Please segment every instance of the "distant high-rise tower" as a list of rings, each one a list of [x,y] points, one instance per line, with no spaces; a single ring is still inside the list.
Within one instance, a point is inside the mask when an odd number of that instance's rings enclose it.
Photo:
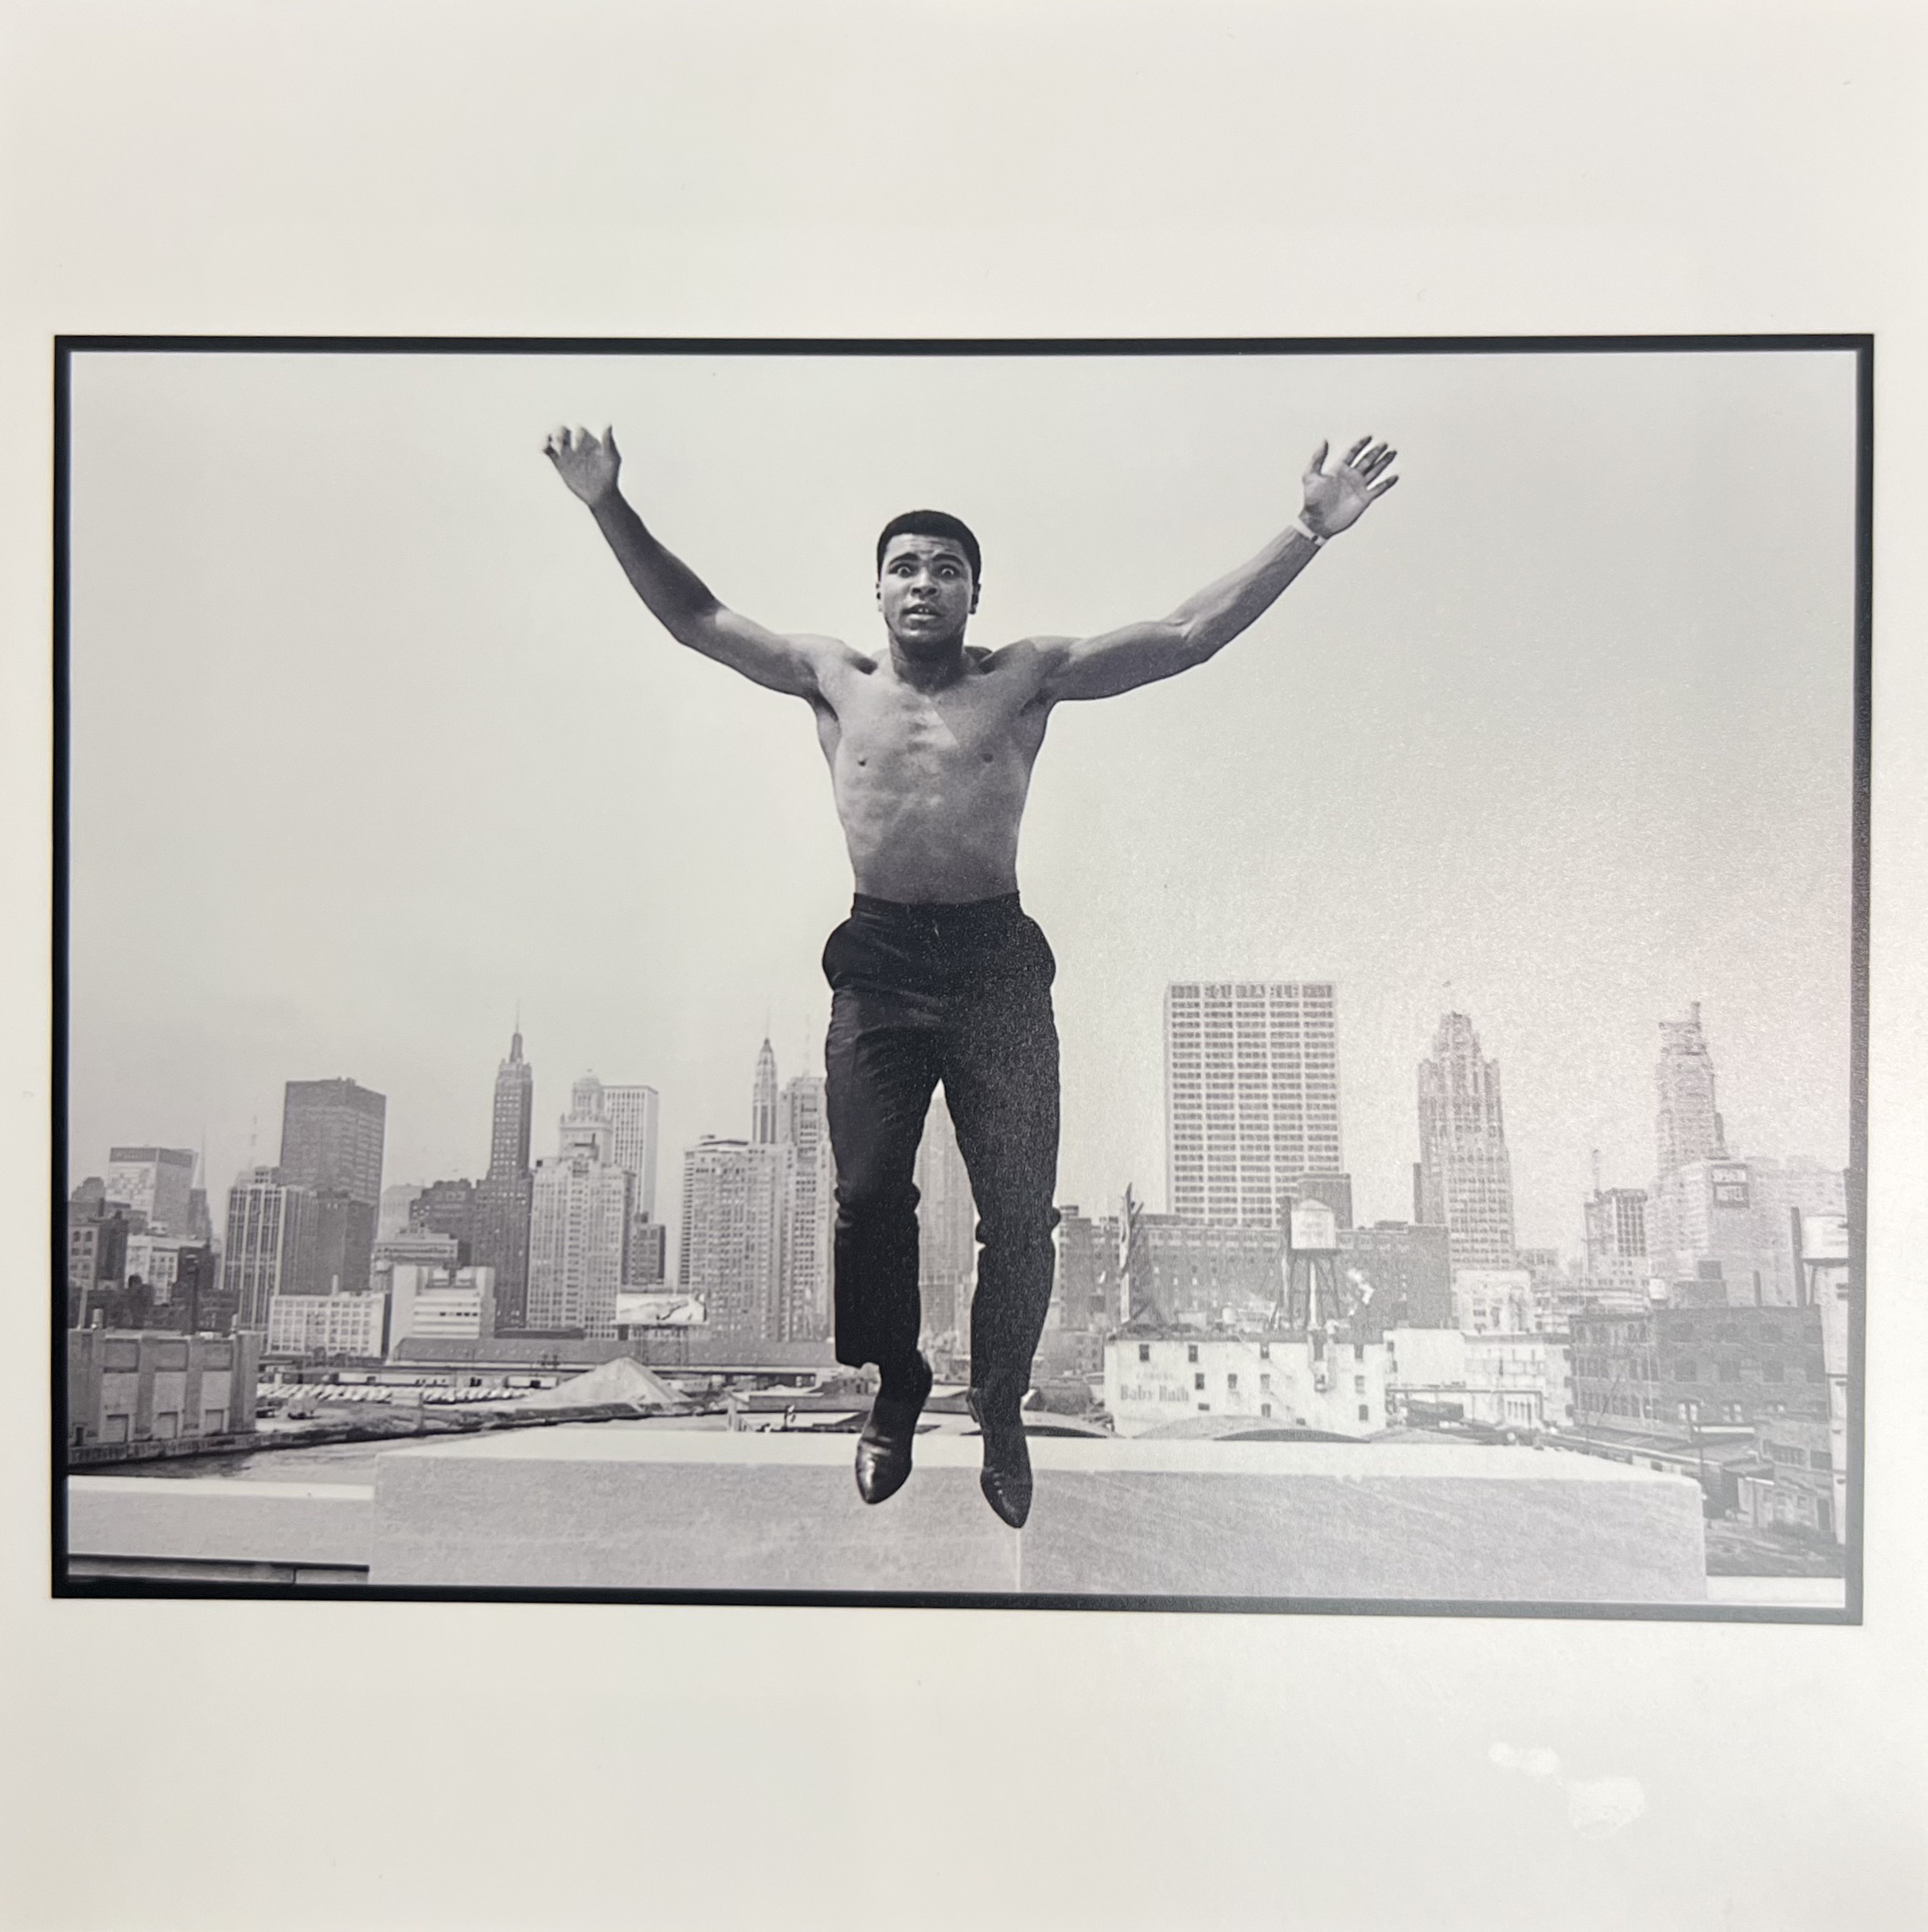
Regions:
[[[494,1269],[498,1332],[513,1332],[525,1326],[533,1181],[529,1165],[533,1115],[533,1070],[523,1058],[523,1040],[518,1027],[513,1032],[509,1056],[500,1064],[494,1091],[490,1167],[477,1188],[472,1250],[475,1264]]]
[[[1661,1021],[1661,1052],[1655,1066],[1657,1154],[1657,1175],[1664,1176],[1698,1161],[1721,1157],[1725,1152],[1723,1122],[1715,1105],[1715,1073],[1702,1027],[1700,1002],[1692,1002],[1686,1021]]]
[[[1589,1282],[1631,1288],[1643,1286],[1650,1274],[1647,1225],[1648,1193],[1645,1189],[1596,1188],[1584,1204],[1587,1274]]]
[[[315,1223],[310,1270],[306,1278],[283,1285],[281,1293],[365,1292],[369,1286],[375,1231],[379,1216],[385,1122],[385,1098],[347,1079],[288,1082],[286,1085],[279,1168],[283,1184],[307,1189],[315,1196]]]
[[[639,1215],[654,1218],[657,1196],[658,1093],[648,1085],[606,1085],[603,1089],[603,1110],[613,1131],[613,1159],[631,1173],[636,1182],[636,1211]]]
[[[663,1231],[654,1219],[657,1190],[658,1095],[656,1089],[646,1085],[605,1085],[602,1090],[603,1110],[612,1132],[612,1160],[632,1176],[632,1217],[627,1282],[641,1287],[662,1286]]]
[[[266,1333],[271,1302],[276,1295],[299,1291],[313,1274],[312,1250],[316,1234],[316,1197],[309,1189],[289,1184],[274,1167],[257,1167],[243,1173],[229,1191],[222,1257],[224,1294],[236,1306],[236,1326]]]
[[[779,1140],[779,1091],[777,1067],[771,1044],[766,1036],[758,1056],[753,1085],[751,1142],[754,1145],[772,1145]]]
[[[540,1332],[578,1330],[591,1340],[614,1337],[618,1292],[624,1279],[634,1183],[626,1170],[599,1157],[592,1139],[580,1135],[553,1159],[541,1161],[533,1175],[525,1328]]]
[[[1343,1169],[1338,1095],[1335,988],[1331,982],[1183,982],[1168,985],[1165,1004],[1167,1133],[1167,1196],[1170,1212],[1187,1221],[1275,1226],[1284,1192],[1303,1176],[1340,1177]]]
[[[828,1131],[825,1079],[820,1075],[798,1075],[781,1090],[779,1120],[781,1142],[790,1150],[784,1275],[779,1322],[779,1340],[815,1340],[829,1334],[830,1325],[831,1239],[834,1169]]]
[[[1515,1238],[1510,1160],[1506,1146],[1497,1063],[1481,1058],[1479,1039],[1468,1016],[1450,1012],[1442,1017],[1430,1059],[1419,1064],[1418,1089],[1422,1223],[1447,1227],[1454,1268],[1508,1269],[1515,1263]]]
[[[781,1144],[759,1145],[707,1137],[685,1153],[678,1286],[704,1302],[709,1329],[720,1337],[739,1341],[775,1339],[781,1326],[791,1149]]]
[[[923,1332],[931,1338],[950,1333],[958,1347],[968,1345],[968,1306],[977,1263],[976,1212],[967,1169],[962,1157],[946,1096],[941,1091],[931,1102],[916,1158],[914,1178],[918,1189],[919,1267]]]
[[[588,1151],[601,1163],[614,1163],[615,1129],[605,1110],[603,1084],[591,1073],[577,1079],[572,1089],[570,1111],[559,1123],[559,1146],[561,1152]]]
[[[138,1208],[146,1216],[148,1230],[191,1239],[190,1197],[196,1158],[193,1150],[150,1146],[112,1146],[104,1185],[106,1200]]]

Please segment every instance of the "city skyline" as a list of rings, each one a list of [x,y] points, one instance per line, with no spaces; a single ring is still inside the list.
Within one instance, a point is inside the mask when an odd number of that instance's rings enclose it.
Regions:
[[[680,654],[600,571],[535,450],[558,414],[619,423],[638,505],[733,603],[767,619],[869,637],[869,544],[907,499],[950,502],[987,543],[982,641],[1166,609],[1288,519],[1303,452],[1340,420],[1396,431],[1412,459],[1395,502],[1338,544],[1222,662],[1130,699],[1059,712],[1034,784],[1020,876],[1056,950],[1066,1082],[1061,1196],[1095,1201],[1157,1188],[1164,1157],[1157,997],[1174,979],[1328,980],[1345,989],[1339,1105],[1362,1220],[1407,1212],[1411,1070],[1445,1007],[1477,1013],[1487,1052],[1505,1067],[1519,1240],[1573,1245],[1592,1149],[1617,1184],[1650,1180],[1652,1024],[1698,997],[1719,1030],[1729,1144],[1846,1159],[1852,368],[1847,357],[1786,355],[946,363],[954,435],[908,455],[888,434],[891,365],[619,358],[522,362],[84,357],[76,366],[72,1161],[81,1174],[130,1134],[205,1150],[213,1188],[271,1152],[259,1131],[288,1071],[343,1068],[397,1096],[388,1171],[403,1177],[477,1173],[476,1082],[517,1001],[544,1042],[543,1109],[559,1112],[568,1068],[641,1068],[662,1093],[662,1142],[681,1148],[739,1119],[741,1038],[767,1030],[786,1064],[815,1066],[829,1001],[815,964],[849,880],[806,714]],[[180,847],[162,877],[124,839],[155,732],[230,745],[230,759],[185,792]],[[552,836],[552,790],[564,773],[625,768],[623,865]],[[344,793],[314,761],[346,740],[381,769],[487,758],[486,791]],[[267,414],[295,453],[285,525],[232,487],[227,455]],[[358,562],[291,606],[293,529]],[[247,707],[283,701],[306,724],[271,750],[248,728]],[[1541,451],[1531,477],[1493,459],[1499,423]],[[451,513],[426,532],[406,507],[427,492]],[[1103,564],[1070,583],[1055,560],[1067,548]],[[1692,514],[1651,478],[1693,477]],[[455,909],[490,904],[486,944]],[[377,437],[408,460],[369,467]]]

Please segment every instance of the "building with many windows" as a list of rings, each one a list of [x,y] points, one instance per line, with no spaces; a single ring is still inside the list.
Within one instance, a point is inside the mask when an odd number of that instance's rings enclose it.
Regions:
[[[589,1338],[614,1337],[618,1294],[626,1281],[635,1183],[630,1171],[615,1162],[613,1126],[603,1110],[603,1089],[592,1075],[585,1075],[572,1087],[571,1110],[559,1125],[559,1155],[539,1165],[533,1177],[525,1325],[529,1331],[579,1331]]]
[[[1506,1144],[1498,1064],[1484,1057],[1469,1017],[1450,1011],[1438,1022],[1430,1056],[1419,1065],[1417,1084],[1420,1158],[1420,1221],[1447,1228],[1454,1268],[1511,1268],[1516,1255],[1511,1163]]]
[[[1720,1278],[1728,1302],[1735,1306],[1794,1306],[1803,1299],[1795,1218],[1845,1212],[1845,1174],[1811,1160],[1723,1157],[1689,1162],[1656,1179],[1649,1259],[1654,1274],[1664,1279]]]
[[[710,1333],[733,1339],[775,1341],[780,1322],[789,1213],[791,1149],[785,1146],[706,1137],[685,1152],[677,1287],[704,1303]]]
[[[829,1136],[825,1078],[814,1074],[797,1075],[781,1087],[779,1101],[779,1138],[790,1151],[784,1276],[775,1340],[815,1340],[830,1333],[834,1167]]]
[[[276,1167],[257,1167],[243,1173],[229,1191],[223,1251],[223,1287],[235,1305],[238,1327],[265,1335],[271,1303],[277,1295],[308,1292],[312,1278],[317,1203],[312,1191],[287,1181]]]
[[[1172,982],[1165,997],[1168,1209],[1181,1220],[1270,1228],[1279,1224],[1283,1194],[1299,1177],[1343,1174],[1338,1086],[1335,987],[1329,982]]]
[[[104,1185],[106,1200],[135,1209],[144,1216],[148,1230],[181,1239],[190,1239],[190,1200],[197,1157],[192,1150],[154,1146],[117,1146],[111,1147]]]
[[[1597,1426],[1685,1436],[1702,1427],[1754,1427],[1788,1415],[1828,1419],[1828,1399],[1821,1309],[1814,1307],[1727,1307],[1718,1304],[1700,1306],[1654,1306],[1637,1313],[1575,1313],[1571,1322],[1576,1428]]]
[[[364,1290],[320,1296],[306,1294],[277,1295],[270,1302],[267,1340],[267,1353],[322,1359],[380,1360],[386,1353],[388,1299],[385,1294]]]
[[[380,1212],[386,1098],[345,1078],[286,1083],[279,1169],[284,1183],[305,1189],[313,1199],[313,1232],[302,1274],[279,1292],[325,1294],[366,1290],[370,1279],[373,1243]]]
[[[471,1241],[472,1263],[492,1268],[497,1286],[497,1317],[499,1328],[513,1332],[525,1326],[533,1187],[530,1162],[533,1115],[533,1070],[525,1059],[519,1024],[512,1036],[509,1055],[500,1063],[494,1090],[490,1160],[486,1174],[478,1184]]]

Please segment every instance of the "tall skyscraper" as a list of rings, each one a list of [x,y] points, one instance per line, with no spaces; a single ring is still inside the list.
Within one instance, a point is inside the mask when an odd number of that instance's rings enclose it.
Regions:
[[[569,1113],[559,1123],[559,1146],[564,1153],[580,1150],[591,1152],[599,1162],[614,1164],[615,1129],[605,1110],[602,1083],[591,1074],[584,1074],[572,1085]]]
[[[605,1090],[594,1075],[585,1073],[572,1087],[570,1110],[560,1122],[557,1158],[541,1162],[534,1173],[529,1241],[527,1325],[533,1330],[580,1329],[593,1339],[614,1336],[617,1291],[626,1281],[635,1178],[615,1160],[615,1130],[605,1109]]]
[[[158,1147],[116,1146],[110,1149],[110,1162],[103,1184],[107,1200],[139,1209],[146,1216],[147,1228],[181,1238],[190,1237],[190,1196],[196,1158],[193,1150]]]
[[[685,1153],[678,1287],[703,1301],[710,1330],[723,1338],[747,1341],[775,1338],[780,1329],[792,1150],[781,1143],[764,1145],[706,1137]]]
[[[1454,1268],[1509,1269],[1513,1266],[1515,1243],[1510,1161],[1505,1142],[1498,1065],[1482,1057],[1477,1036],[1468,1016],[1451,1012],[1442,1016],[1435,1035],[1431,1057],[1418,1066],[1421,1222],[1446,1227]]]
[[[785,1267],[779,1325],[779,1340],[816,1340],[830,1333],[831,1243],[834,1169],[828,1131],[825,1079],[819,1075],[799,1075],[784,1084],[779,1095],[779,1126],[781,1142],[790,1150]]]
[[[1643,1189],[1620,1188],[1604,1189],[1598,1187],[1584,1204],[1587,1277],[1591,1282],[1627,1288],[1643,1286],[1650,1273],[1647,1224],[1648,1192]]]
[[[753,1083],[751,1142],[754,1145],[774,1145],[779,1139],[778,1107],[779,1095],[776,1064],[771,1044],[766,1036],[758,1055]]]
[[[617,1297],[625,1271],[633,1183],[626,1170],[597,1158],[593,1146],[580,1142],[538,1165],[533,1175],[525,1326],[533,1331],[579,1330],[591,1340],[615,1336]]]
[[[632,1213],[626,1283],[635,1287],[662,1285],[663,1230],[654,1220],[657,1188],[658,1096],[656,1089],[646,1084],[606,1085],[602,1089],[603,1110],[611,1129],[613,1161],[632,1176]]]
[[[533,1183],[529,1165],[533,1113],[533,1070],[523,1057],[523,1040],[518,1026],[513,1034],[509,1056],[499,1064],[494,1093],[490,1162],[487,1172],[478,1185],[472,1247],[475,1264],[494,1270],[498,1331],[513,1332],[525,1326]]]
[[[636,1182],[635,1206],[638,1215],[654,1219],[657,1200],[658,1094],[653,1086],[632,1084],[603,1087],[603,1111],[612,1128],[614,1161],[630,1172]]]
[[[283,1293],[364,1292],[368,1289],[380,1206],[386,1099],[346,1078],[316,1081],[290,1081],[286,1084],[279,1169],[283,1184],[306,1189],[315,1197],[314,1234],[307,1278],[283,1286]]]
[[[1278,1224],[1282,1194],[1298,1177],[1343,1173],[1338,1093],[1335,988],[1331,982],[1173,982],[1165,995],[1169,1211],[1187,1221],[1271,1227]]]
[[[1692,1002],[1686,1021],[1661,1021],[1661,1050],[1655,1067],[1657,1155],[1657,1174],[1664,1176],[1693,1162],[1721,1157],[1725,1153],[1723,1124],[1715,1104],[1715,1074],[1702,1026],[1700,1002]]]
[[[288,1183],[279,1169],[257,1166],[238,1177],[228,1195],[223,1256],[223,1294],[236,1308],[236,1327],[267,1333],[271,1305],[276,1296],[301,1290],[312,1278],[317,1201],[311,1190]]]
[[[977,1265],[976,1212],[968,1172],[961,1153],[946,1097],[940,1090],[931,1103],[913,1171],[919,1192],[919,1285],[924,1334],[933,1339],[949,1333],[959,1348],[968,1344],[968,1308]]]

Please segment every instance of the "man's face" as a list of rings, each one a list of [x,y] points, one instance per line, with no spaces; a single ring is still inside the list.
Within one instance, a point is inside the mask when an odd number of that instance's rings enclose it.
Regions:
[[[901,533],[892,539],[884,556],[877,587],[877,604],[893,642],[913,655],[933,656],[954,647],[977,604],[977,590],[968,560],[959,546],[945,537]]]

